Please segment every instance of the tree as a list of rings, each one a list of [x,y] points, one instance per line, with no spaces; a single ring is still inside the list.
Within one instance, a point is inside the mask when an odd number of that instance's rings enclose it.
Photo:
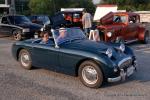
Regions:
[[[117,4],[119,8],[119,9],[123,9],[130,10],[128,9],[133,10],[149,10],[150,8],[149,4],[150,6],[150,0],[104,0],[104,3],[109,4]]]
[[[50,14],[50,16],[53,12],[52,0],[30,0],[29,3],[29,7],[31,11],[31,14]]]
[[[92,0],[30,0],[29,3],[29,7],[31,11],[32,14],[45,14],[52,15],[57,12],[60,11],[61,8],[85,8],[88,10],[86,11],[94,12],[95,10],[95,8],[92,2]]]

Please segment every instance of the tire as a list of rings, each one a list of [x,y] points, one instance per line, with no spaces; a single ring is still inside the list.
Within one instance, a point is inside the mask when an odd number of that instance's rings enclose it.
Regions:
[[[32,66],[32,62],[30,54],[27,50],[23,49],[19,52],[19,62],[24,69],[30,70]]]
[[[102,72],[100,68],[95,62],[91,61],[86,61],[82,63],[79,67],[78,74],[81,81],[85,86],[92,88],[98,88],[102,85],[103,81],[103,76]],[[88,73],[89,75],[92,74],[91,72],[93,72],[93,75],[94,76],[90,77],[92,76],[88,77]],[[89,79],[92,78],[93,78],[94,79]]]
[[[147,30],[144,35],[144,40],[142,41],[144,44],[148,44],[149,40],[149,32]]]
[[[13,36],[14,40],[18,41],[22,40],[21,30],[20,32],[20,30],[16,30],[14,31],[13,32]]]

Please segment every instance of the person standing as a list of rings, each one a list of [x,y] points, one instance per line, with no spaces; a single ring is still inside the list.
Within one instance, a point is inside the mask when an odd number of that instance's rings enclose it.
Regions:
[[[88,13],[84,8],[82,19],[82,23],[84,31],[87,37],[89,35],[91,27],[92,27],[92,17],[90,13]]]

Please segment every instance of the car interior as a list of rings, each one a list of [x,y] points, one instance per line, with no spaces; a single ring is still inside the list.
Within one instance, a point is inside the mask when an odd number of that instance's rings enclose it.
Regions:
[[[115,15],[113,19],[113,22],[118,23],[122,23],[126,22],[126,16],[123,16]]]
[[[54,46],[55,45],[54,40],[51,36],[49,39],[51,42],[48,44],[40,44],[40,43],[42,40],[42,38],[40,38],[32,42],[32,43],[37,44],[43,45]]]
[[[130,16],[129,19],[129,23],[139,23],[139,20],[137,16]]]

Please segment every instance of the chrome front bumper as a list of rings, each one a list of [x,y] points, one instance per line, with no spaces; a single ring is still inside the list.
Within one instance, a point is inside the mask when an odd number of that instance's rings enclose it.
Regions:
[[[123,81],[126,80],[127,77],[131,76],[135,71],[136,70],[136,65],[137,65],[137,63],[136,60],[134,61],[134,65],[132,65],[131,66],[127,68],[127,70],[126,71],[122,68],[120,69],[120,73],[118,77],[115,77],[115,78],[109,78],[107,79],[108,82],[118,82],[118,81]],[[121,63],[119,65],[121,65]],[[123,62],[122,62],[123,63]]]
[[[125,78],[130,76],[135,72],[136,68],[133,66],[132,66],[128,68],[130,69],[126,72],[125,73],[124,69],[121,69],[120,74],[120,76],[113,78],[108,78],[108,80],[106,81],[111,82],[115,82],[123,80],[122,81],[126,80],[127,79]]]

